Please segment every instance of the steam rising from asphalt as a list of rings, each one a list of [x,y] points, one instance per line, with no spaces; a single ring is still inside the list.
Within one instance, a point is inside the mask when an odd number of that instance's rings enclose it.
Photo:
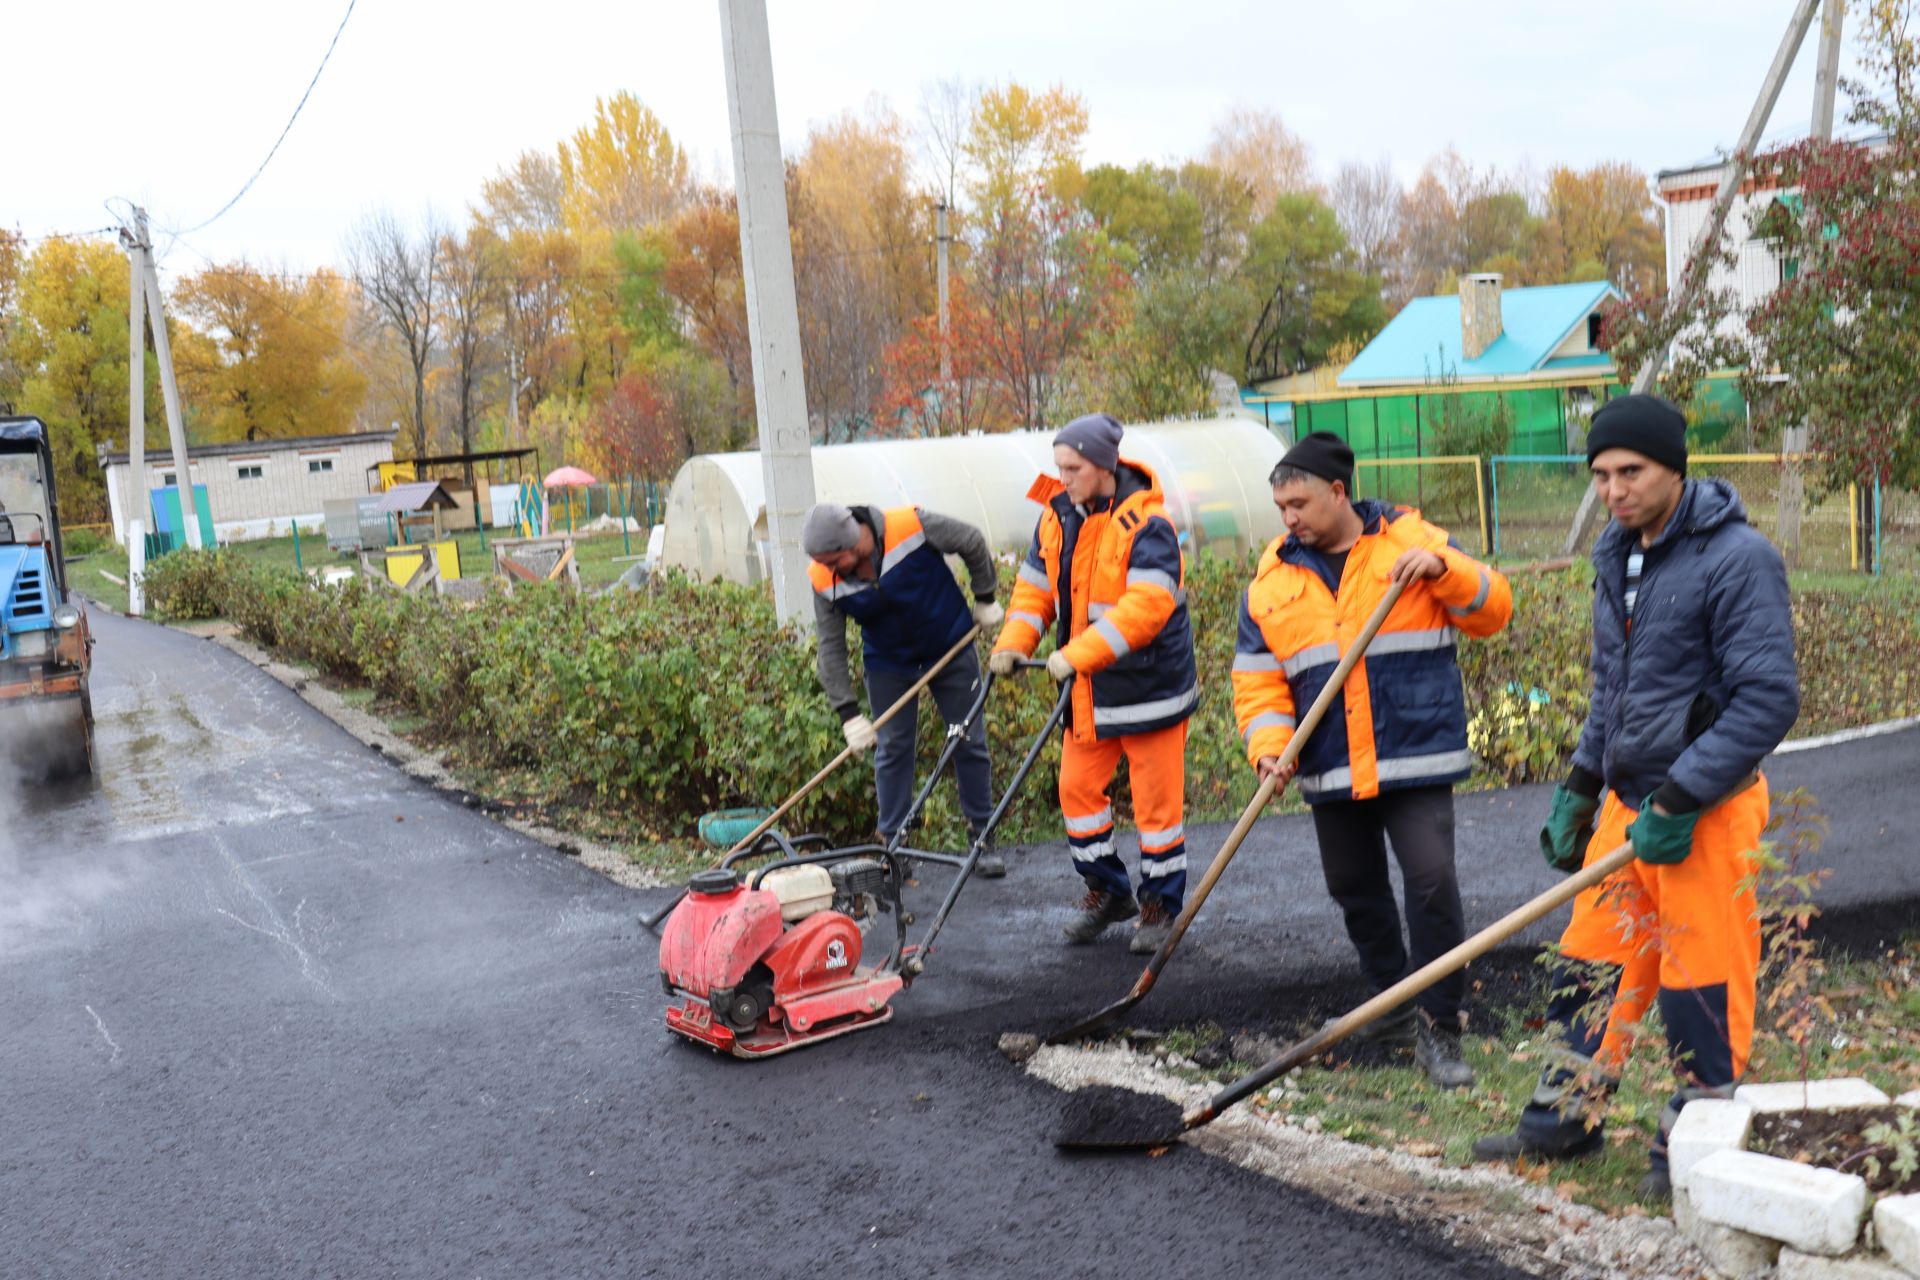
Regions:
[[[51,933],[68,933],[84,921],[89,910],[123,883],[123,876],[108,867],[105,850],[75,838],[66,810],[85,802],[92,781],[49,782],[42,779],[47,744],[61,742],[69,724],[64,705],[10,706],[0,718],[0,958],[18,952]]]

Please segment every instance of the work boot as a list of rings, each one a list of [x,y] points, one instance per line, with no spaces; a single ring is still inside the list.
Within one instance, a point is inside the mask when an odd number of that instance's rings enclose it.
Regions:
[[[1067,942],[1077,945],[1093,942],[1109,925],[1130,920],[1138,914],[1138,907],[1131,894],[1118,895],[1090,884],[1080,905],[1081,913],[1063,929]]]
[[[1402,1005],[1368,1023],[1344,1038],[1342,1043],[1381,1045],[1396,1048],[1413,1047],[1416,1041],[1415,1010],[1411,1005]],[[1340,1020],[1340,1016],[1326,1020],[1322,1025],[1322,1031]]]
[[[984,844],[977,859],[974,873],[985,879],[997,879],[1006,877],[1008,867],[1004,857],[998,852],[989,839]],[[970,845],[981,842],[981,837],[976,833],[970,833],[969,840]]]
[[[1143,897],[1140,901],[1140,913],[1128,946],[1129,953],[1151,955],[1157,953],[1171,933],[1174,917],[1162,900],[1156,897]]]
[[[1642,1201],[1655,1204],[1671,1202],[1673,1194],[1670,1172],[1665,1168],[1653,1168],[1640,1180],[1636,1187],[1636,1197]]]
[[[1472,1148],[1473,1159],[1480,1162],[1512,1161],[1523,1156],[1535,1160],[1553,1160],[1577,1158],[1599,1151],[1604,1146],[1604,1131],[1598,1126],[1588,1129],[1583,1126],[1563,1126],[1561,1131],[1551,1138],[1539,1140],[1524,1136],[1518,1131],[1481,1138],[1475,1141]]]
[[[1476,1078],[1462,1053],[1461,1032],[1457,1018],[1444,1021],[1436,1019],[1425,1010],[1418,1010],[1416,1018],[1415,1060],[1434,1085],[1447,1089],[1463,1089],[1472,1087]]]

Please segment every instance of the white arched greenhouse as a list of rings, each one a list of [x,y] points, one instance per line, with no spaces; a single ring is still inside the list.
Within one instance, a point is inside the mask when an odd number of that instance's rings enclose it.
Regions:
[[[815,447],[812,451],[816,500],[886,507],[913,504],[978,525],[996,552],[1025,551],[1041,509],[1025,495],[1038,474],[1053,474],[1051,430],[941,438],[867,442]],[[1165,491],[1168,509],[1190,552],[1207,546],[1237,552],[1260,547],[1283,531],[1266,478],[1283,452],[1283,443],[1259,422],[1223,416],[1215,419],[1126,426],[1121,452],[1155,470]],[[662,563],[683,568],[702,578],[754,582],[767,576],[764,545],[767,535],[762,459],[756,451],[695,456],[682,466],[671,485],[661,552]]]

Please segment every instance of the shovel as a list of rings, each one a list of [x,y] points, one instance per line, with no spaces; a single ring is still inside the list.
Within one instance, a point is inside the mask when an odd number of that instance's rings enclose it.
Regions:
[[[1112,1023],[1146,996],[1169,961],[1196,913],[1202,906],[1256,820],[1279,788],[1272,776],[1264,779],[1172,926],[1170,932],[1127,995],[1081,1021],[1048,1035],[1043,1043],[1056,1045],[1079,1039]],[[1281,770],[1293,764],[1373,639],[1406,587],[1405,581],[1394,581],[1300,722],[1279,758]]]
[[[1183,1113],[1171,1099],[1120,1089],[1089,1089],[1076,1092],[1054,1143],[1061,1148],[1091,1150],[1150,1149],[1169,1145],[1184,1133],[1208,1124],[1226,1110],[1299,1065],[1313,1059],[1360,1028],[1463,967],[1582,892],[1623,868],[1634,857],[1631,842],[1625,842],[1579,871],[1247,1075],[1227,1085],[1197,1109]]]
[[[790,796],[764,820],[723,855],[722,862],[748,848],[772,827],[778,820],[827,779],[839,766],[858,753],[854,747],[847,746]],[[876,731],[903,710],[914,706],[919,695],[932,679],[980,635],[980,627],[975,625],[890,706],[872,722]],[[687,896],[684,888],[681,893],[653,914],[642,918],[643,926],[652,931]]]

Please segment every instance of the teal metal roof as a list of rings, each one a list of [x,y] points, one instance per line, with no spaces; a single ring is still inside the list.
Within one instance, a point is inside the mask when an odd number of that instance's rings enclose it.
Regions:
[[[1609,357],[1564,357],[1549,364],[1549,355],[1604,299],[1620,296],[1608,282],[1598,282],[1504,289],[1502,295],[1502,335],[1475,360],[1461,360],[1460,300],[1453,295],[1413,299],[1336,379],[1341,386],[1369,383],[1425,383],[1446,376],[1470,382],[1528,373],[1550,367],[1611,367]]]

